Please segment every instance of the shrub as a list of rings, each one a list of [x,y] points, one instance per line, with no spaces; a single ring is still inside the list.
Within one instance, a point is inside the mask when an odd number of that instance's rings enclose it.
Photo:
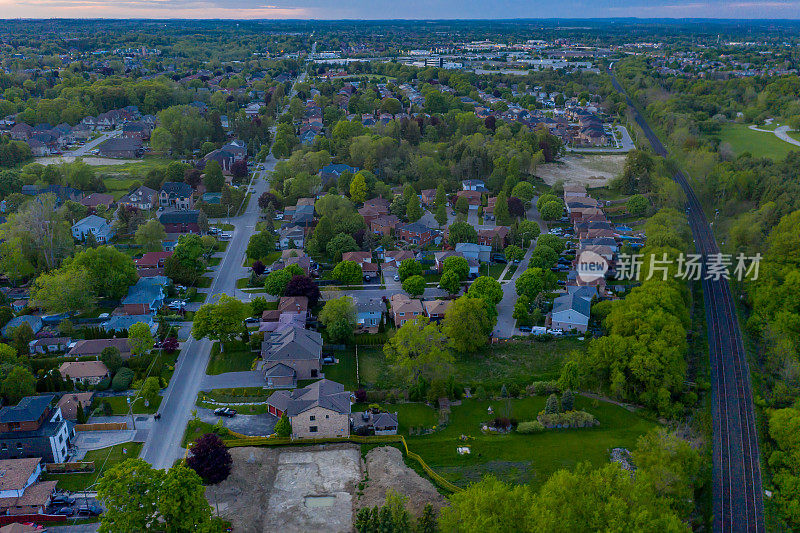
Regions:
[[[553,428],[557,427],[566,428],[585,428],[592,427],[599,424],[596,418],[592,415],[584,411],[571,411],[564,413],[540,413],[536,419],[543,425],[548,428]]]
[[[135,373],[130,369],[126,367],[123,367],[116,373],[112,381],[112,387],[114,391],[120,392],[128,389],[135,377]]]
[[[561,408],[560,403],[558,398],[555,394],[551,394],[547,399],[545,409],[545,414],[555,414],[560,412]]]
[[[520,422],[516,429],[517,433],[524,434],[531,434],[540,433],[544,431],[545,427],[538,421]]]
[[[105,416],[109,416],[113,415],[113,409],[109,401],[104,399],[101,405],[102,405],[103,412]]]
[[[366,401],[373,403],[379,403],[384,401],[386,397],[386,391],[382,390],[371,390],[366,392]]]
[[[355,391],[355,395],[357,402],[362,403],[366,401],[367,397],[367,393],[365,389],[363,388],[359,388],[359,389]]]
[[[529,395],[534,396],[542,396],[551,394],[560,391],[556,380],[549,381],[539,381],[531,383],[526,389]]]
[[[485,399],[487,394],[486,391],[482,385],[477,385],[479,386],[475,389],[474,396],[478,399]]]
[[[98,391],[103,391],[108,389],[111,385],[111,377],[107,377],[102,380],[96,385],[95,384],[95,389]]]
[[[574,410],[574,393],[570,390],[566,390],[562,395],[561,402],[562,410],[566,412]]]

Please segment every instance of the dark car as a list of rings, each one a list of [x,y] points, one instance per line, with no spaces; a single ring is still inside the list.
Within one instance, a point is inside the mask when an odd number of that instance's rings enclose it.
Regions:
[[[82,505],[77,508],[77,515],[86,517],[87,516],[98,516],[103,513],[103,509],[96,505]]]
[[[51,497],[51,503],[55,505],[71,505],[75,502],[75,498],[63,493],[61,494],[56,494]]]
[[[503,264],[507,263],[506,257],[502,254],[493,254],[491,258],[494,262]]]
[[[54,514],[68,516],[73,516],[75,512],[71,507],[61,507],[55,510],[51,513]]]
[[[524,326],[519,326],[518,329],[521,332],[531,332],[532,330],[532,326],[522,325]]]
[[[233,409],[231,409],[226,407],[222,407],[214,410],[214,414],[218,416],[223,416],[232,417],[236,416],[237,412]]]

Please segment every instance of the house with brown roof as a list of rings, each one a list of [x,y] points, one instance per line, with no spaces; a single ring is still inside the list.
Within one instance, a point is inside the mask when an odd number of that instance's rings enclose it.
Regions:
[[[388,209],[377,208],[375,207],[365,206],[358,209],[359,214],[362,216],[366,225],[369,226],[371,222],[375,219],[385,215],[388,215],[389,213]]]
[[[42,471],[42,460],[39,456],[30,458],[10,459],[0,460],[0,515],[20,515],[43,514],[50,503],[51,496],[57,485],[57,481],[39,481]]]
[[[322,379],[303,388],[290,391],[280,390],[273,393],[267,401],[268,409],[271,414],[278,416],[285,414],[291,422],[293,439],[302,438],[346,437],[350,433],[351,393],[345,390],[342,384],[326,379]]]
[[[59,368],[59,372],[63,379],[69,379],[75,384],[79,383],[90,385],[95,385],[110,375],[110,371],[102,361],[73,361],[71,362],[64,362]]]
[[[374,233],[390,237],[400,223],[400,219],[395,215],[385,215],[374,218],[369,224],[370,230]]]
[[[423,189],[420,194],[422,203],[425,207],[430,207],[434,204],[437,192],[437,189]]]
[[[62,396],[57,405],[61,409],[62,415],[66,420],[77,420],[78,404],[82,407],[85,413],[88,413],[94,396],[94,392],[77,392],[73,393],[67,393]]]
[[[380,212],[389,213],[390,202],[386,199],[379,197],[376,198],[370,199],[364,202],[363,207],[368,207]]]
[[[390,315],[394,320],[396,327],[400,327],[407,322],[416,318],[424,313],[423,305],[420,300],[414,299],[403,293],[398,293],[390,296]]]
[[[109,209],[114,202],[114,198],[112,195],[101,193],[92,193],[80,200],[79,203],[87,208],[91,208],[95,209],[102,204],[104,206]]]
[[[29,350],[31,354],[44,354],[67,351],[66,350],[72,340],[68,337],[46,337],[32,340],[29,344]]]
[[[424,308],[425,316],[427,316],[431,322],[439,322],[444,319],[446,312],[452,303],[452,300],[443,300],[437,299],[435,300],[428,300],[422,302]]]
[[[89,356],[99,358],[103,350],[108,347],[114,347],[118,349],[122,358],[125,359],[131,357],[131,350],[129,342],[127,338],[115,338],[111,339],[98,339],[78,340],[66,355],[70,357],[85,357]]]
[[[454,202],[457,202],[461,197],[466,198],[468,205],[470,209],[477,209],[481,205],[482,201],[482,192],[473,190],[461,190],[457,192]]]
[[[166,260],[173,255],[173,251],[165,251],[161,252],[147,252],[140,258],[134,260],[139,277],[143,277],[164,276],[164,269]]]
[[[510,232],[510,228],[506,226],[497,226],[487,229],[482,229],[478,230],[478,244],[489,246],[493,246],[497,240],[501,248],[504,248],[507,243],[507,237]]]
[[[364,263],[372,263],[372,256],[371,252],[367,251],[357,251],[355,252],[346,252],[342,254],[342,261],[351,261],[355,262],[360,265]]]
[[[405,242],[422,246],[426,245],[433,240],[433,231],[429,228],[419,223],[409,223],[397,227],[395,231],[396,238]]]
[[[410,251],[406,250],[391,250],[385,252],[384,255],[383,265],[384,267],[388,266],[398,268],[404,259],[414,259],[414,253]]]

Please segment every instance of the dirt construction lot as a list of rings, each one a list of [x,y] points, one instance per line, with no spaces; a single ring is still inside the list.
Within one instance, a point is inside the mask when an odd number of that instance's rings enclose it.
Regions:
[[[362,478],[361,449],[356,445],[336,444],[323,446],[288,448],[232,448],[233,466],[230,477],[218,486],[207,488],[207,496],[212,506],[219,504],[220,516],[232,522],[234,532],[311,532],[322,531],[334,533],[353,531],[353,496],[356,485]]]
[[[621,174],[626,160],[626,155],[581,155],[574,154],[563,157],[558,163],[548,163],[537,167],[536,173],[547,185],[552,185],[562,180],[565,184],[583,185],[588,188],[604,186],[610,180]]]

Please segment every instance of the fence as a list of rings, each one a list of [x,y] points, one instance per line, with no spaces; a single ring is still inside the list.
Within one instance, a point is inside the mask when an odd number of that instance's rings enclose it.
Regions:
[[[81,473],[89,473],[94,472],[94,464],[93,460],[88,462],[58,463],[45,464],[45,471],[49,474],[58,474]]]
[[[306,438],[295,440],[290,438],[270,437],[256,437],[243,435],[229,430],[229,434],[236,438],[224,441],[227,447],[266,446],[280,446],[304,444],[323,444],[349,442],[361,444],[386,443],[402,443],[406,456],[417,461],[429,477],[442,488],[451,492],[461,492],[463,489],[446,480],[429,466],[421,456],[409,450],[404,435],[360,436],[354,435],[338,438]]]
[[[75,425],[75,431],[100,431],[123,430],[127,429],[127,423],[95,423],[93,424],[79,424]]]

